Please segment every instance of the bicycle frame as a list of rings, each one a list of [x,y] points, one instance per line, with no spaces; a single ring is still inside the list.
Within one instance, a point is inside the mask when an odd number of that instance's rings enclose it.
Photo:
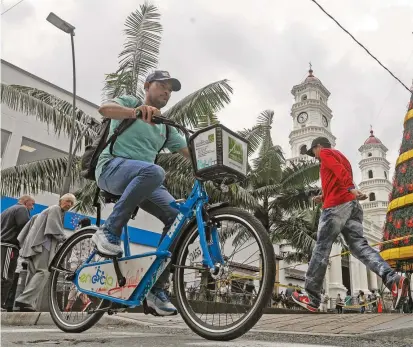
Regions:
[[[130,285],[126,284],[125,287],[119,287],[119,285],[111,290],[115,292],[120,289],[133,286],[134,290],[128,299],[123,299],[96,292],[83,289],[79,284],[79,275],[83,269],[90,267],[97,267],[95,279],[102,284],[100,266],[111,264],[114,262],[109,260],[100,262],[90,263],[90,262],[96,254],[96,249],[75,273],[74,279],[74,283],[81,292],[89,295],[108,300],[128,306],[133,307],[141,305],[147,294],[171,261],[172,254],[169,250],[174,241],[180,236],[187,221],[193,218],[195,211],[195,216],[197,224],[203,258],[203,265],[212,272],[214,272],[216,265],[224,263],[219,244],[218,232],[216,228],[212,228],[210,240],[208,244],[204,216],[204,205],[208,203],[208,196],[202,182],[196,180],[189,198],[184,203],[171,202],[171,206],[177,209],[179,212],[174,222],[162,240],[156,251],[135,255],[131,255],[129,241],[129,235],[127,226],[124,227],[124,233],[123,237],[124,247],[124,257],[118,259],[119,262],[154,256],[156,257],[144,275],[137,284]]]

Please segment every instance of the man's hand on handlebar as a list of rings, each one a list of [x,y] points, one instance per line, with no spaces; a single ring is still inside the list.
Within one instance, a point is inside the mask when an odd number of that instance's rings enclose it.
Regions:
[[[155,116],[161,116],[161,114],[160,110],[152,106],[144,105],[137,107],[135,110],[136,117],[140,118],[145,122],[149,124],[154,125],[153,118]]]

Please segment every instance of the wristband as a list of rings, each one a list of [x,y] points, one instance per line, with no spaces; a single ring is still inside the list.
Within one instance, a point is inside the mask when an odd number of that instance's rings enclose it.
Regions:
[[[356,188],[353,186],[351,187],[350,187],[346,190],[349,192],[354,189]]]
[[[137,118],[136,113],[136,109],[132,109],[132,114],[127,118],[132,119],[134,118],[135,120]]]

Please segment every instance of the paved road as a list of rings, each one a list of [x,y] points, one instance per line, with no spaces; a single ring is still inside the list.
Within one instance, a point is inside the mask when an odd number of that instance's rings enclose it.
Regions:
[[[120,346],[167,346],[200,347],[216,347],[218,342],[208,341],[203,339],[193,334],[183,333],[154,332],[150,330],[143,331],[140,327],[139,332],[135,329],[129,327],[122,330],[112,328],[98,327],[81,334],[67,334],[52,326],[36,327],[21,327],[5,326],[1,328],[1,346],[5,347],[16,346],[91,346],[107,347]],[[253,337],[249,337],[229,342],[219,342],[219,347],[234,346],[258,346],[281,347],[302,347],[309,346],[317,347],[317,345],[310,345],[285,342],[270,342],[266,340],[260,340]]]
[[[62,332],[54,326],[1,326],[1,346],[5,347],[16,346],[74,346],[100,347],[129,346],[164,346],[203,347],[256,346],[285,347],[307,347],[348,346],[386,346],[390,347],[397,346],[413,347],[413,339],[398,337],[385,337],[376,339],[355,337],[329,337],[324,335],[314,336],[266,333],[250,333],[237,340],[226,342],[216,342],[204,340],[188,330],[178,330],[171,328],[148,328],[129,326],[122,327],[104,326],[97,326],[84,333],[78,334],[68,334]]]

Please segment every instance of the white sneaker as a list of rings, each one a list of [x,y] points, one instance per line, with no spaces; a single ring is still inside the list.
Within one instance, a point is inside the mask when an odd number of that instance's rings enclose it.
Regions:
[[[169,298],[164,290],[151,290],[147,295],[146,300],[148,306],[154,310],[158,315],[162,316],[177,315],[177,310],[173,304],[171,303]]]
[[[105,255],[113,256],[124,253],[121,247],[121,241],[119,237],[108,231],[103,229],[104,228],[99,228],[91,238],[92,241],[96,246],[99,252]]]

